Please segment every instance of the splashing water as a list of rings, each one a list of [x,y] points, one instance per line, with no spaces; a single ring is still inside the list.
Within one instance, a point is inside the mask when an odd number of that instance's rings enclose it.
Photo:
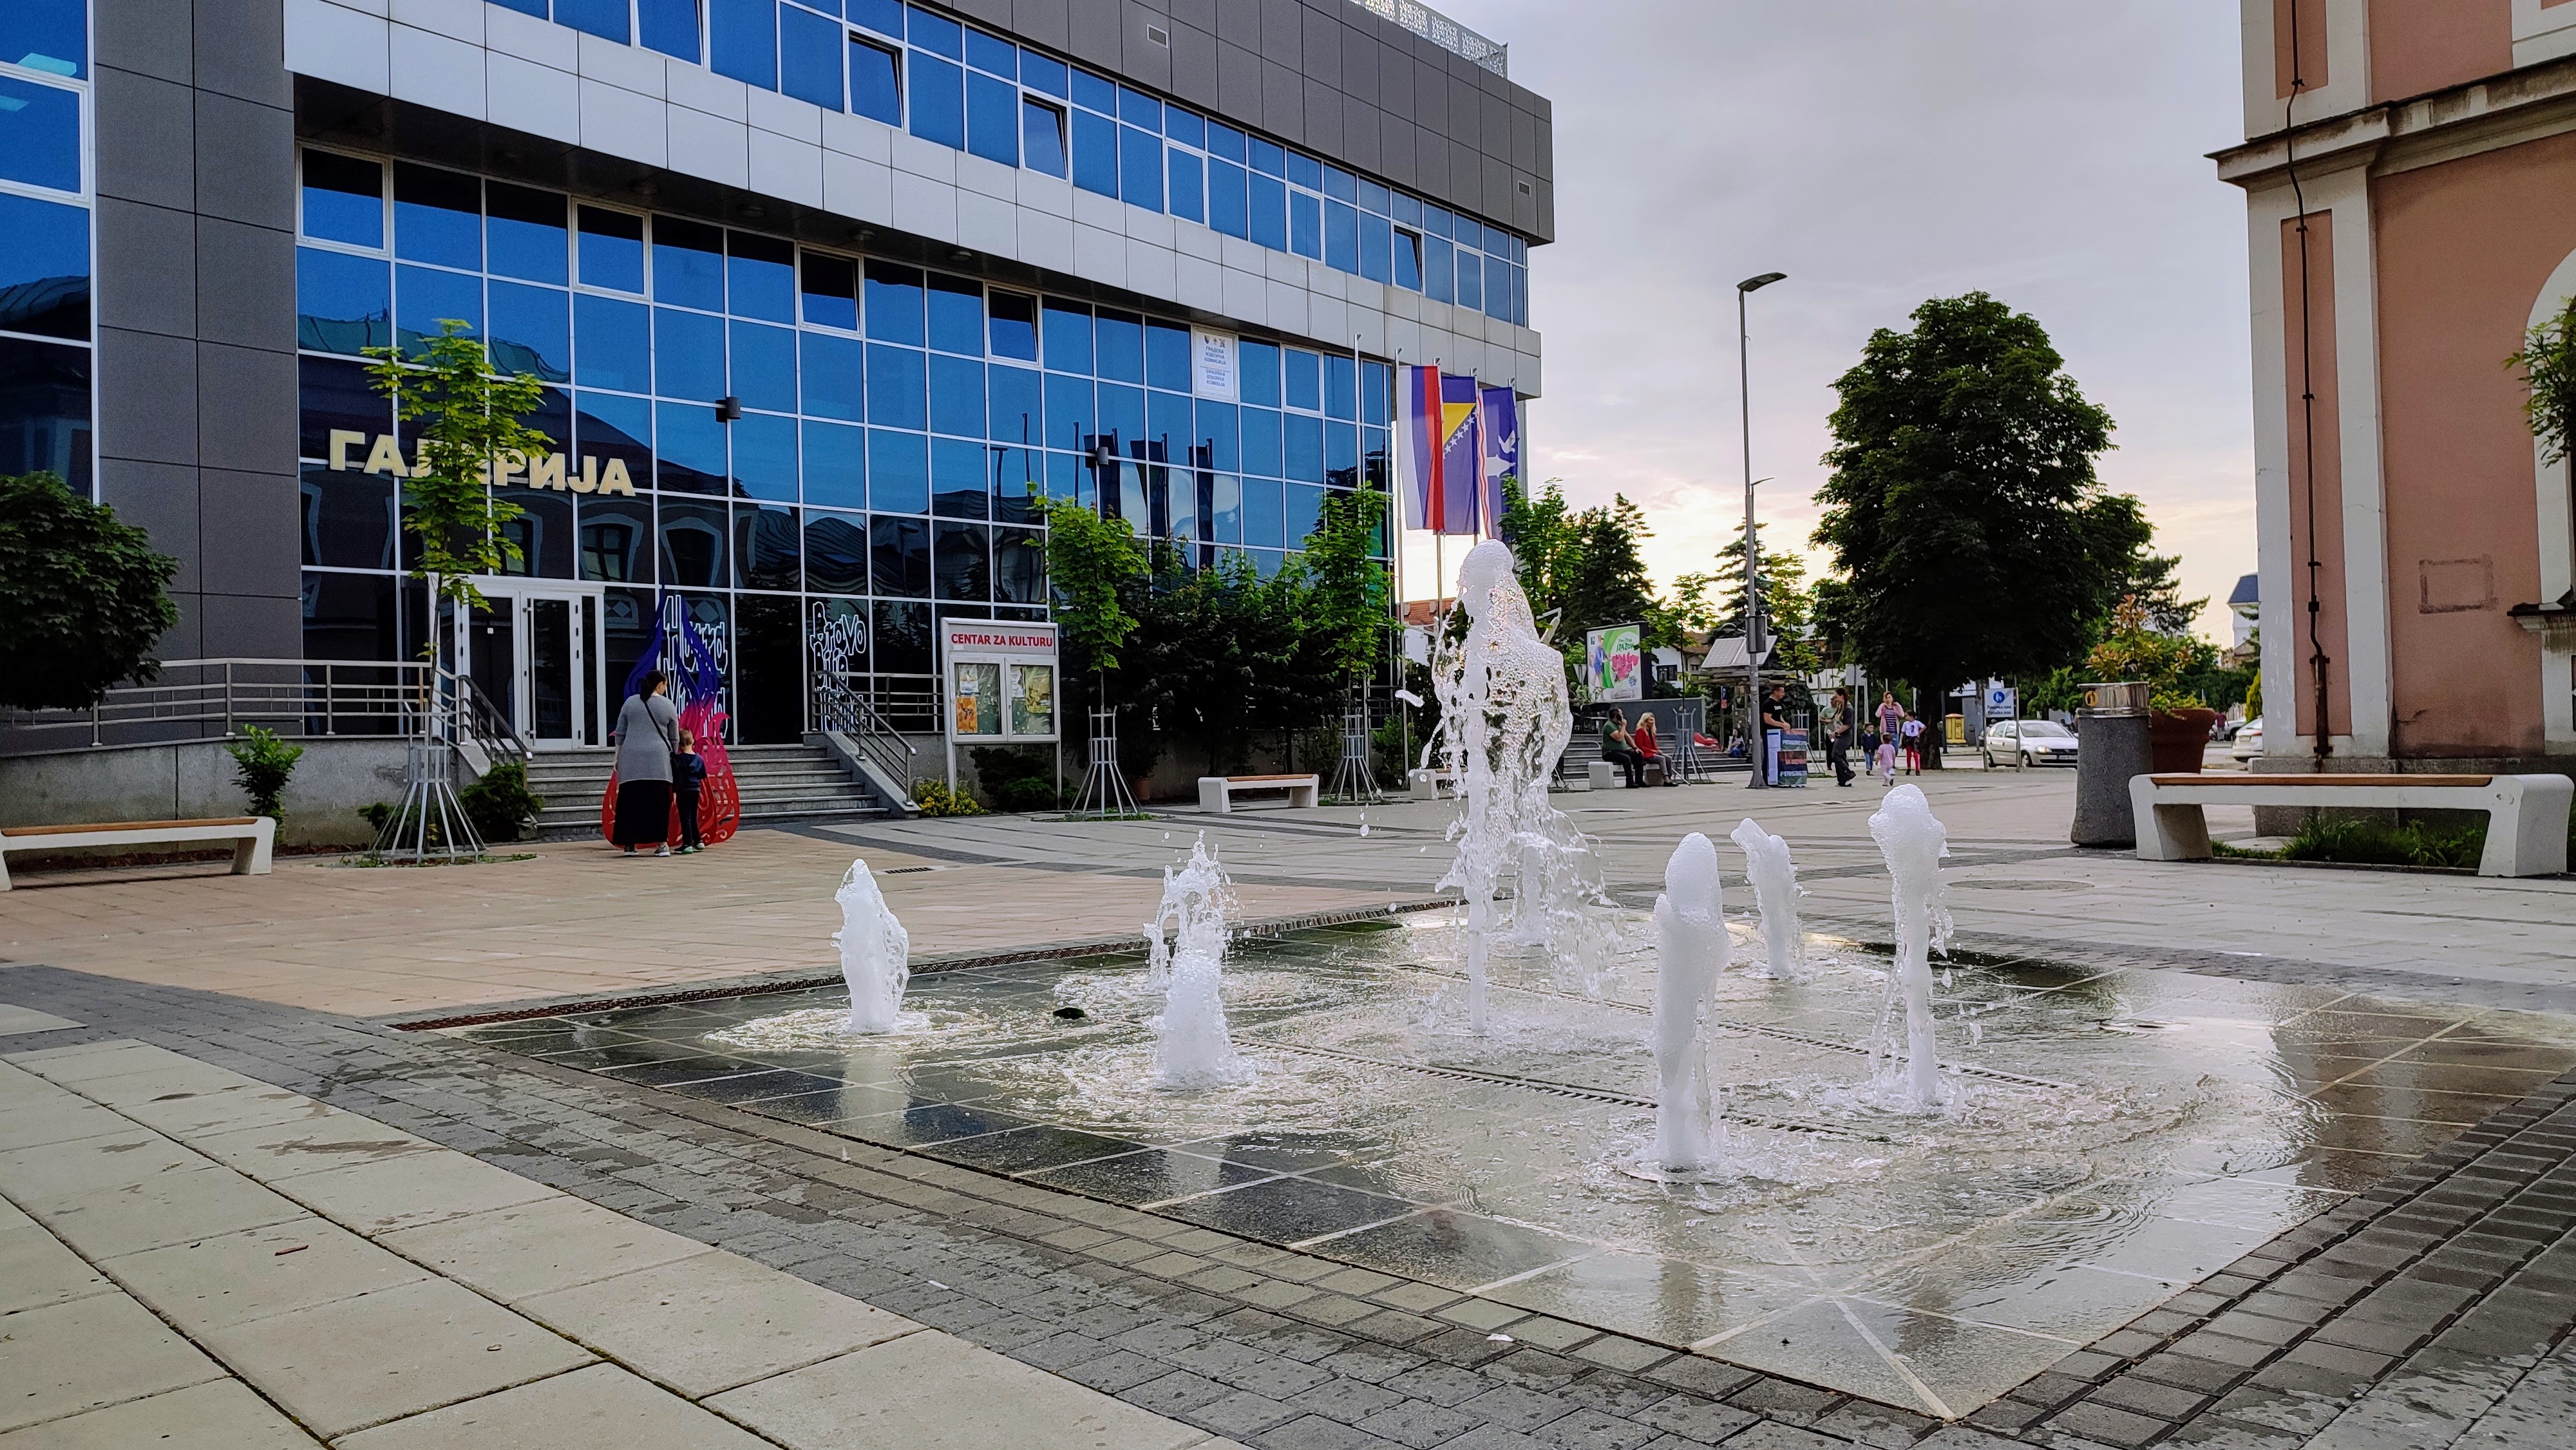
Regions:
[[[1719,977],[1728,965],[1730,945],[1723,923],[1722,889],[1716,850],[1706,836],[1695,832],[1685,837],[1667,862],[1665,893],[1656,901],[1657,975],[1652,1031],[1658,1086],[1654,1162],[1668,1173],[1691,1173],[1716,1167],[1725,1153],[1725,1126],[1718,1113],[1705,1021]]]
[[[1936,948],[1946,952],[1954,924],[1944,903],[1939,861],[1948,854],[1945,826],[1934,816],[1920,788],[1909,783],[1891,790],[1868,824],[1892,875],[1897,951],[1871,1044],[1875,1083],[1907,1111],[1922,1112],[1939,1108],[1949,1095],[1939,1075],[1931,1000],[1933,981],[1928,954]],[[1900,1071],[1896,1064],[1891,1020],[1895,1003],[1901,999],[1904,1011],[1905,1061]]]
[[[1469,1033],[1487,1033],[1487,948],[1496,934],[1495,903],[1506,870],[1517,878],[1509,939],[1543,945],[1566,984],[1595,995],[1615,969],[1615,935],[1596,914],[1606,903],[1590,843],[1547,799],[1548,785],[1573,730],[1562,657],[1540,638],[1507,545],[1491,540],[1473,548],[1459,570],[1459,605],[1470,621],[1464,640],[1435,661],[1434,684],[1442,706],[1440,734],[1426,747],[1456,779],[1460,813],[1447,832],[1457,856],[1437,886],[1458,889],[1465,899]]]
[[[1745,818],[1729,836],[1743,851],[1759,907],[1767,960],[1760,975],[1773,980],[1803,982],[1809,978],[1796,904],[1802,892],[1796,881],[1796,871],[1786,840],[1767,831],[1751,818]]]
[[[834,934],[851,1000],[845,1030],[854,1033],[887,1033],[895,1031],[908,978],[908,933],[887,906],[880,890],[863,858],[854,861],[835,895],[845,917],[842,929]]]
[[[1231,900],[1230,883],[1201,835],[1180,872],[1167,871],[1163,904],[1149,931],[1165,988],[1163,1011],[1148,1024],[1155,1033],[1155,1082],[1158,1087],[1186,1090],[1247,1082],[1253,1073],[1231,1043],[1222,998],[1222,959],[1226,947],[1225,912]],[[1170,947],[1165,949],[1162,927],[1166,919],[1175,922]],[[1149,987],[1155,969],[1149,965]]]

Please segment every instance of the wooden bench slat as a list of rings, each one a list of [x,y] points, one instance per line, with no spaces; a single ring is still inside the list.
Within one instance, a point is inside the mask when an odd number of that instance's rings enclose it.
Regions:
[[[0,837],[12,838],[95,832],[131,831],[208,827],[246,826],[255,824],[257,817],[114,822],[79,825],[65,825],[0,828]]]
[[[1289,774],[1243,775],[1220,777],[1230,783],[1244,783],[1281,781],[1300,782],[1320,779],[1316,775],[1304,773]]]
[[[2324,786],[2474,788],[2491,785],[2492,775],[2379,774],[2240,774],[2223,772],[2214,774],[2160,774],[2149,777],[2158,786],[2204,785],[2254,787],[2320,787]]]

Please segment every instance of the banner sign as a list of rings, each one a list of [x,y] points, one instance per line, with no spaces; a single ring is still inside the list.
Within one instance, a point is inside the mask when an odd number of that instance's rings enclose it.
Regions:
[[[1499,538],[1506,502],[1503,482],[1507,476],[1518,480],[1520,473],[1521,436],[1516,395],[1512,387],[1483,387],[1479,394],[1479,431],[1482,436],[1482,531],[1488,538]]]
[[[1047,742],[1057,740],[1057,632],[1052,623],[952,619],[942,623],[940,645],[948,690],[947,733],[950,740],[982,743]]]
[[[2017,691],[2011,687],[1990,685],[1984,692],[1983,707],[1984,716],[1990,720],[2010,720],[2017,715]]]
[[[1197,397],[1230,403],[1239,401],[1239,383],[1237,361],[1237,340],[1234,335],[1193,328],[1193,389]]]
[[[1643,652],[1641,646],[1642,627],[1635,623],[1586,631],[1586,676],[1589,698],[1596,702],[1641,700],[1644,696]]]

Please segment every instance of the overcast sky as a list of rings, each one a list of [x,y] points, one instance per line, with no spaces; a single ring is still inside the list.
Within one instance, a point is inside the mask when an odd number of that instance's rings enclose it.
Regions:
[[[1981,288],[2042,321],[2084,392],[2118,421],[2105,481],[2144,500],[2161,552],[2181,554],[2188,592],[2213,596],[2202,630],[2228,642],[2220,600],[2255,562],[2243,193],[2218,181],[2205,153],[2242,138],[2235,0],[1589,0],[1442,0],[1448,14],[1510,46],[1511,75],[1554,102],[1558,241],[1532,253],[1532,323],[1544,336],[1545,389],[1528,422],[1536,477],[1558,476],[1581,504],[1623,493],[1644,508],[1656,533],[1647,555],[1659,582],[1706,564],[1724,534],[1741,528],[1741,476],[1733,283],[1768,270],[1790,278],[1752,298],[1752,431],[1768,542],[1807,544],[1837,378],[1875,327],[1899,327],[1922,300]]]

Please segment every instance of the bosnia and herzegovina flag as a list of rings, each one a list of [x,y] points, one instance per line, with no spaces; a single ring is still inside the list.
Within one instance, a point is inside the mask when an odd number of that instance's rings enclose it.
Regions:
[[[1469,376],[1445,376],[1436,367],[1407,367],[1400,369],[1397,448],[1399,475],[1408,505],[1407,526],[1444,534],[1477,534],[1488,525],[1482,507],[1484,465],[1476,380]]]

